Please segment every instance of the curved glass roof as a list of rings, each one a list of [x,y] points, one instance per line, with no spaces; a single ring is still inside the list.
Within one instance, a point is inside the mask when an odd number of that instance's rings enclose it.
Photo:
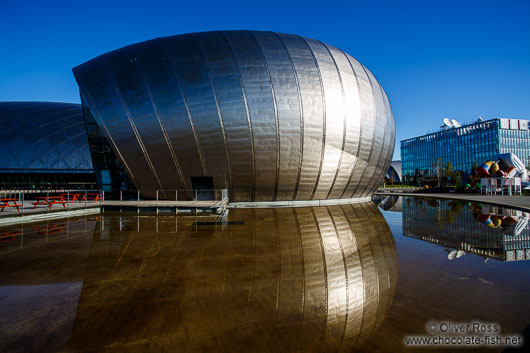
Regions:
[[[68,172],[73,172],[93,169],[81,104],[46,102],[0,102],[0,163],[0,172],[8,170],[14,172],[51,172],[55,171]]]

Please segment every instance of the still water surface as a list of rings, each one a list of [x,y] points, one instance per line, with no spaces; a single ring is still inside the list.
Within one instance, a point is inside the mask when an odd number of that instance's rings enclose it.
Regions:
[[[426,329],[428,323],[493,323],[501,327],[503,335],[520,335],[530,324],[530,274],[525,249],[530,248],[528,215],[523,212],[469,203],[389,197],[378,201],[380,208],[371,203],[343,206],[267,209],[233,209],[225,216],[106,214],[95,217],[65,220],[0,230],[0,351],[106,351],[110,352],[211,351],[419,351],[403,343],[406,336],[431,335]]]

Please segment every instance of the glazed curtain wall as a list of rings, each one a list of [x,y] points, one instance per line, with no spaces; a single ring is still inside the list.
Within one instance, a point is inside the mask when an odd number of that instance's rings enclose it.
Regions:
[[[0,102],[0,138],[2,142],[0,146],[0,172],[9,173],[26,173],[30,172],[45,173],[56,171],[60,173],[71,172],[80,172],[91,173],[93,168],[88,144],[87,134],[80,104],[45,102]]]
[[[82,94],[96,120],[134,184],[141,190],[191,189],[191,177],[211,176],[216,189],[229,188],[231,200],[246,201],[300,200],[367,197],[376,189],[388,168],[393,153],[395,138],[395,126],[388,98],[372,74],[355,59],[341,50],[316,40],[293,35],[252,31],[218,31],[180,35],[156,39],[122,48],[98,57],[75,68],[74,73]]]

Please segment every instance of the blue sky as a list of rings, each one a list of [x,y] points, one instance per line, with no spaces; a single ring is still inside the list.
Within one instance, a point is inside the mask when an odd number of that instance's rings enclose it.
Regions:
[[[435,130],[446,116],[465,122],[472,121],[480,115],[486,119],[502,116],[530,119],[530,1],[523,0],[487,1],[405,1],[226,1],[98,1],[44,1],[0,0],[0,101],[29,100],[79,102],[78,90],[70,68],[103,53],[133,43],[157,37],[191,32],[222,29],[244,29],[269,30],[313,37],[343,49],[358,59],[375,74],[390,98],[397,126],[397,142],[394,158],[399,160],[399,141]]]

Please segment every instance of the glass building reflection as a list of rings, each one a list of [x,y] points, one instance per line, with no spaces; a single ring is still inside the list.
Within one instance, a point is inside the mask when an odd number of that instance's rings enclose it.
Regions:
[[[441,245],[447,248],[449,259],[453,259],[459,251],[476,254],[486,259],[491,258],[502,261],[530,260],[530,227],[528,223],[530,217],[528,213],[512,209],[460,201],[443,201],[432,198],[406,198],[402,201],[406,205],[402,208],[403,216],[403,235]],[[386,202],[382,202],[379,206],[384,206]],[[460,257],[464,254],[460,252]]]
[[[91,350],[114,349],[199,351],[204,350],[239,351],[327,351],[350,350],[361,345],[382,322],[393,301],[397,280],[397,251],[390,229],[377,208],[371,204],[307,208],[254,209],[232,209],[225,220],[190,216],[132,216],[106,215],[92,227],[93,239],[85,248],[87,255],[79,257],[85,266],[73,327],[65,344],[58,348],[72,350]],[[69,263],[64,262],[54,267],[57,274]],[[35,271],[32,282],[39,283],[41,276]],[[61,283],[60,274],[54,281]]]
[[[86,264],[96,226],[101,224],[99,216],[74,219],[67,219],[46,223],[31,223],[8,228],[0,226],[0,266],[2,270],[0,277],[0,352],[40,352],[63,351],[72,330],[82,286]]]

